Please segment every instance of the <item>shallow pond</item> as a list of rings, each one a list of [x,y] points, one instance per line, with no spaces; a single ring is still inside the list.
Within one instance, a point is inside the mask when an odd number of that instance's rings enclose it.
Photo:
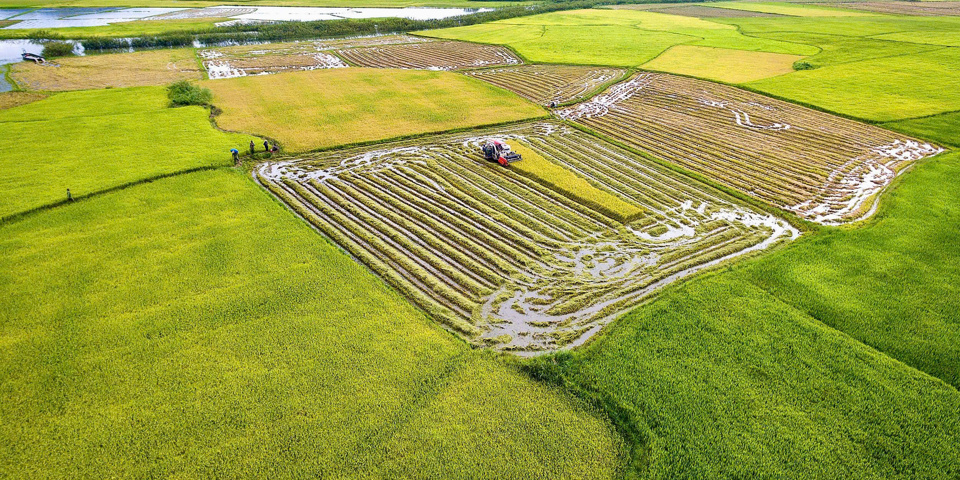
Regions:
[[[194,9],[178,8],[51,8],[33,10],[17,9],[0,9],[0,20],[15,20],[20,21],[3,29],[90,27],[139,20],[159,20],[209,18],[231,18],[231,22],[288,21],[307,21],[370,18],[402,18],[422,20],[438,19],[490,10],[486,9],[446,8],[340,8],[294,7],[217,6]]]

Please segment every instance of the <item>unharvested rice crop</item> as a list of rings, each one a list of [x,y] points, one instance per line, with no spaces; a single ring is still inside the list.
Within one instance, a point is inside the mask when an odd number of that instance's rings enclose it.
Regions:
[[[491,130],[438,136],[428,139],[316,154],[265,164],[255,172],[260,182],[292,208],[450,328],[477,343],[528,353],[581,344],[616,315],[666,284],[727,259],[796,237],[799,232],[771,215],[759,213],[652,162],[562,124],[541,122]],[[491,137],[522,142],[539,155],[589,181],[594,187],[640,206],[646,214],[625,226],[513,170],[482,160],[478,146]]]
[[[523,65],[518,66],[466,71],[465,74],[478,78],[514,92],[536,103],[547,104],[554,102],[561,104],[583,99],[605,85],[623,77],[627,71],[617,68],[550,65]]]
[[[769,13],[719,8],[702,5],[653,4],[638,4],[634,5],[614,5],[605,8],[620,10],[636,10],[700,18],[732,18],[755,17],[781,17],[784,15]]]
[[[771,13],[796,17],[850,17],[871,15],[871,13],[832,7],[821,4],[794,4],[782,2],[771,2],[767,3],[743,1],[735,1],[733,2],[718,2],[710,5],[715,7],[766,13]]]
[[[23,62],[13,65],[10,72],[12,77],[20,86],[34,90],[58,91],[157,85],[162,85],[181,80],[199,80],[202,76],[192,49],[176,49],[174,50],[159,50],[117,54],[95,55],[57,59],[57,65],[44,66],[28,62]]]
[[[864,218],[872,213],[876,197],[892,179],[915,161],[942,152],[939,147],[879,128],[826,114],[731,87],[694,79],[663,74],[642,73],[585,103],[555,112],[562,118],[574,121],[632,147],[640,149],[821,224],[838,224]]]
[[[628,223],[644,214],[643,210],[637,206],[621,198],[596,187],[569,169],[548,160],[519,140],[510,141],[512,149],[517,153],[522,155],[523,161],[510,165],[512,169],[541,183],[576,202],[602,213],[622,223]]]
[[[794,72],[793,64],[804,58],[803,56],[773,53],[687,45],[677,45],[669,49],[653,60],[643,65],[643,69],[667,72],[732,83],[742,83]]]
[[[418,43],[398,44],[353,48],[338,50],[337,54],[348,61],[359,66],[382,68],[426,69],[433,70],[451,70],[499,65],[515,65],[523,62],[505,47],[454,41],[431,41]]]

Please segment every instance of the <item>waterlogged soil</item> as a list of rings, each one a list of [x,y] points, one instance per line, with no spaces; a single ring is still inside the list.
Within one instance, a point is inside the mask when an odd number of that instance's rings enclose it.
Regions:
[[[338,50],[395,45],[417,44],[434,41],[429,39],[407,35],[385,35],[357,37],[343,39],[219,47],[198,50],[198,54],[210,79],[232,78],[241,76],[267,74],[283,72],[333,68],[344,68],[349,66],[334,52]]]
[[[663,74],[641,73],[608,89],[587,102],[554,111],[560,118],[581,123],[617,139],[818,223],[836,225],[864,219],[873,212],[878,196],[895,177],[916,161],[943,152],[940,147],[885,130],[730,87],[700,80]]]
[[[363,262],[386,264],[407,281],[390,281],[431,312],[448,312],[457,318],[441,320],[475,343],[525,355],[581,345],[615,317],[668,284],[719,263],[796,238],[800,233],[781,219],[750,208],[646,160],[557,122],[535,123],[292,158],[263,164],[255,173],[263,184],[303,214],[329,235],[345,239],[341,245]],[[649,214],[624,226],[509,170],[482,160],[478,147],[491,138],[522,141],[542,156],[572,170],[602,190],[642,206]]]

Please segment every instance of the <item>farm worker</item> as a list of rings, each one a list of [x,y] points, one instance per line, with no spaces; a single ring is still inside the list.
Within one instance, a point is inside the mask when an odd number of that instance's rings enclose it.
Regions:
[[[279,152],[279,148],[278,146],[274,141],[271,151],[274,152]]]
[[[239,152],[237,149],[233,148],[230,150],[232,155],[235,162],[235,163],[239,164],[240,160],[239,159]]]
[[[266,141],[265,139],[263,143],[264,147],[266,153],[267,152],[269,151],[269,147],[267,139]]]
[[[251,140],[250,143],[250,153],[253,154],[255,153],[255,144],[253,140]]]
[[[73,201],[73,198],[70,189],[67,189],[67,200],[69,201]]]

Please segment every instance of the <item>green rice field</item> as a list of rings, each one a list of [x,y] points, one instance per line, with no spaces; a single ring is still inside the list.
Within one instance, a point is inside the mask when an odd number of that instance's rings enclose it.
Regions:
[[[616,4],[533,0],[551,13],[511,8],[456,28],[396,32],[403,21],[383,20],[374,33],[355,29],[361,22],[270,25],[271,40],[231,36],[228,43],[58,58],[45,65],[19,62],[3,67],[11,89],[0,97],[0,478],[910,479],[960,479],[960,152],[960,2],[817,2],[738,1]],[[389,0],[255,0],[258,6],[499,8],[516,2]],[[56,30],[43,35],[124,37],[209,27],[213,18]],[[211,2],[48,0],[0,0],[0,8],[207,6]],[[485,156],[484,146],[506,145],[521,157],[504,166]],[[180,79],[178,104],[173,106],[166,87]],[[311,27],[328,38],[303,37]]]

